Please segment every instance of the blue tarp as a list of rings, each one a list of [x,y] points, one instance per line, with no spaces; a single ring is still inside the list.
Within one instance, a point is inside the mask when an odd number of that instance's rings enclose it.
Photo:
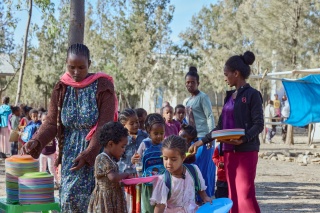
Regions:
[[[284,86],[288,99],[290,106],[290,113],[289,118],[284,122],[296,126],[304,126],[310,123],[320,122],[320,74],[315,75],[310,75],[300,79],[294,80],[289,80],[283,79],[282,82]]]

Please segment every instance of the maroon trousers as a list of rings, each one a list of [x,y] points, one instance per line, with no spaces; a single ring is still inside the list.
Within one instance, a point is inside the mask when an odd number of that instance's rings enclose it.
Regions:
[[[228,183],[229,197],[233,202],[233,206],[230,213],[260,213],[260,209],[256,199],[255,193],[255,189],[254,180],[256,175],[256,171],[258,159],[258,152],[255,151],[251,152],[233,152],[224,151],[225,168],[227,181]]]

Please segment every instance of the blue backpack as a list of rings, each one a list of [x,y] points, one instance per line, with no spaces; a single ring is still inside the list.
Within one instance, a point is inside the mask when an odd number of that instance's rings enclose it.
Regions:
[[[21,140],[26,143],[27,142],[31,139],[33,135],[37,130],[40,127],[41,123],[39,120],[38,122],[34,123],[36,122],[30,122],[24,129],[22,134],[21,135]]]
[[[162,144],[157,145],[153,145],[150,139],[151,138],[148,138],[142,141],[145,143],[146,148],[143,154],[142,161],[142,167],[143,177],[147,177],[150,176],[163,174],[166,170],[163,164],[162,151],[161,153]],[[152,183],[148,183],[145,185],[152,185]]]
[[[196,193],[201,190],[201,186],[197,171],[196,171],[195,167],[191,164],[184,164],[182,165],[186,168],[186,172],[189,172],[194,182],[195,193]],[[171,192],[172,178],[171,174],[166,170],[164,174],[164,180],[165,184],[169,190],[168,197],[167,195],[167,200],[169,200],[171,196]]]

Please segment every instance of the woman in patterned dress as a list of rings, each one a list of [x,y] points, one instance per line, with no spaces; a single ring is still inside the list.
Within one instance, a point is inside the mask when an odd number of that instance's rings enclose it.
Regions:
[[[61,179],[60,198],[61,212],[76,213],[86,212],[90,198],[91,192],[93,191],[95,183],[93,171],[93,167],[96,156],[100,153],[102,147],[99,143],[96,131],[100,129],[104,124],[117,118],[117,102],[112,78],[104,73],[99,73],[93,74],[88,72],[91,63],[89,50],[84,44],[73,44],[68,48],[66,63],[66,71],[54,88],[52,95],[47,117],[46,123],[42,125],[38,131],[28,143],[22,149],[22,154],[30,154],[33,158],[38,158],[43,148],[57,135],[59,147],[59,154],[56,165],[61,164]]]

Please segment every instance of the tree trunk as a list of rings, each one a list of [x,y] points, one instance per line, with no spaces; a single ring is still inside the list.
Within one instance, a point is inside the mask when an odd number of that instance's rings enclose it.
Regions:
[[[287,126],[287,130],[286,143],[288,145],[294,145],[293,134],[293,126],[288,124]]]
[[[219,119],[220,115],[220,114],[218,102],[218,94],[215,90],[214,95],[215,93],[215,103],[217,112],[217,116]]]
[[[123,106],[122,101],[122,94],[120,90],[119,94],[118,103],[118,108],[121,112],[123,109],[122,104]]]
[[[28,34],[31,20],[32,14],[32,10],[33,0],[29,0],[28,18],[27,23],[24,39],[23,54],[21,62],[21,66],[20,67],[18,84],[17,93],[15,104],[16,105],[18,105],[19,100],[20,100],[22,88],[22,84],[24,72],[25,65],[27,57],[27,52],[28,38]]]
[[[45,98],[44,102],[45,100],[45,104],[44,108],[47,109],[48,109],[47,102],[48,94],[47,96],[48,90],[48,88],[46,84],[45,86]]]
[[[300,3],[300,0],[297,0],[295,1],[296,7],[294,11],[295,11],[295,20],[293,28],[292,37],[292,47],[293,45],[292,52],[292,57],[291,62],[294,66],[295,70],[296,69],[298,64],[297,63],[297,50],[298,42],[299,42],[297,37],[298,37],[299,26],[299,22],[301,17],[301,13],[302,7]]]
[[[129,95],[124,95],[127,106],[126,108],[132,108],[129,101],[128,96]]]
[[[84,0],[71,0],[70,3],[70,17],[69,36],[69,46],[76,43],[83,43],[84,39],[84,34],[85,14],[85,5]]]

